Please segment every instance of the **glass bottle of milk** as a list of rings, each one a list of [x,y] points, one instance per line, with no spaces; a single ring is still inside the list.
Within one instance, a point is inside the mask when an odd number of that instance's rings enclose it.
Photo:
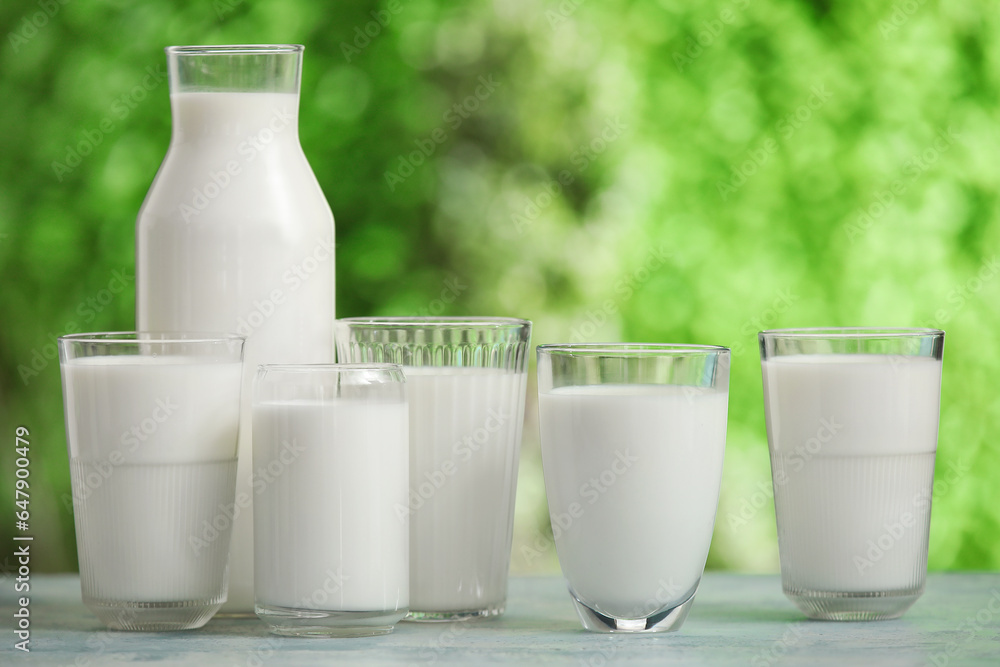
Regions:
[[[167,47],[173,127],[170,146],[139,213],[136,227],[137,329],[165,331],[226,331],[247,335],[240,432],[238,481],[234,506],[220,509],[219,522],[233,521],[228,602],[221,612],[253,614],[253,582],[252,497],[266,477],[251,470],[251,383],[258,363],[327,363],[333,361],[334,281],[334,223],[332,213],[298,141],[298,114],[302,45]],[[214,527],[206,525],[194,540],[211,540]]]

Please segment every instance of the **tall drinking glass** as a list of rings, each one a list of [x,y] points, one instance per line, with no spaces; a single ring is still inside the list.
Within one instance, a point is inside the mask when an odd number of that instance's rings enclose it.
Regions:
[[[398,365],[382,364],[261,365],[255,381],[253,410],[255,489],[255,591],[257,615],[277,634],[296,636],[368,636],[389,633],[407,612],[409,594],[408,523],[400,521],[396,509],[406,504],[409,485],[407,405],[403,372]]]
[[[410,520],[410,620],[446,620],[500,615],[505,606],[512,535],[517,466],[523,426],[528,341],[531,323],[524,320],[499,318],[347,318],[336,322],[338,361],[357,363],[385,362],[403,365],[409,404],[410,452],[410,484],[407,504],[396,507],[399,521]]]
[[[727,423],[730,352],[727,347],[612,343],[547,345],[537,347],[540,436],[546,492],[558,558],[578,614],[586,630],[601,632],[659,632],[679,629],[689,611],[702,576],[712,538],[722,473]]]
[[[66,425],[83,602],[109,627],[124,630],[181,630],[203,626],[226,600],[227,565],[234,506],[243,345],[242,336],[141,333],[72,334],[59,339]]]
[[[922,594],[925,581],[934,465],[937,442],[944,331],[929,329],[830,328],[762,331],[759,335],[767,429],[771,462],[783,586],[786,596],[808,617],[827,620],[874,620],[900,617]]]

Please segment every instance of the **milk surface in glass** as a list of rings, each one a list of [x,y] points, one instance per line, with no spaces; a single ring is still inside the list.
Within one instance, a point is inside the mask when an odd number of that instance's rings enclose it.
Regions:
[[[219,586],[218,572],[226,567],[230,531],[213,527],[233,500],[241,364],[237,362],[208,362],[202,357],[109,356],[76,358],[62,363],[66,403],[70,458],[81,573],[85,601],[171,602],[176,601],[222,602],[226,585]]]
[[[927,357],[870,354],[782,355],[762,362],[783,579],[787,592],[906,592],[920,587],[925,573],[935,453],[938,432],[941,361]]]
[[[298,94],[255,92],[181,92],[170,95],[174,125],[170,147],[137,220],[137,328],[141,330],[234,332],[247,336],[245,359],[249,371],[244,378],[237,497],[241,510],[235,520],[227,611],[253,612],[251,409],[253,369],[262,363],[325,363],[333,360],[334,280],[333,216],[298,141]]]
[[[560,565],[572,591],[584,604],[609,616],[635,619],[684,602],[694,594],[703,572],[711,540],[721,481],[729,392],[703,388],[657,385],[606,384],[562,387],[538,394],[545,486]]]
[[[410,411],[410,491],[408,504],[398,509],[410,517],[410,610],[423,612],[502,611],[506,595],[506,576],[509,565],[518,455],[522,429],[526,374],[496,369],[468,367],[409,367],[404,367]]]

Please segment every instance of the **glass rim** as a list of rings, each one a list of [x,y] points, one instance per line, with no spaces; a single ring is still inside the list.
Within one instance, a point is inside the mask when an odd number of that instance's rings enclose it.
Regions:
[[[118,331],[114,332],[99,332],[67,334],[58,337],[58,341],[119,344],[140,343],[203,343],[246,342],[246,336],[231,333],[198,331],[188,332],[146,331]],[[143,339],[139,336],[151,336]]]
[[[495,317],[473,316],[469,317],[449,316],[392,316],[390,317],[360,317],[338,318],[335,323],[347,325],[351,328],[380,330],[391,330],[463,328],[521,328],[532,325],[530,320],[506,317]]]
[[[238,44],[236,45],[182,45],[165,47],[165,52],[169,55],[189,56],[222,55],[301,54],[304,50],[304,45],[296,44]]]
[[[307,374],[311,373],[332,372],[363,372],[367,371],[382,372],[403,372],[402,364],[392,363],[371,362],[373,363],[313,363],[291,364],[284,363],[268,364],[258,364],[256,373],[260,374],[266,372],[297,373]]]
[[[766,330],[758,332],[758,338],[817,339],[862,339],[903,338],[944,336],[945,332],[941,329],[912,327],[817,327],[813,328],[795,328]]]
[[[730,348],[726,346],[691,344],[656,343],[552,343],[536,345],[537,353],[590,356],[627,357],[648,355],[659,353],[666,353],[674,356],[700,354],[722,353],[731,352]]]

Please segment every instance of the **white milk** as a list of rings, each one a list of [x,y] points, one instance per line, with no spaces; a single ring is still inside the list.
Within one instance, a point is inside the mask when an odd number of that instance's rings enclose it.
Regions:
[[[261,402],[254,406],[254,468],[256,555],[255,593],[257,606],[334,611],[381,611],[406,610],[409,601],[408,522],[397,515],[396,507],[405,503],[408,484],[408,415],[405,401],[335,399],[330,401]]]
[[[404,367],[410,411],[410,504],[402,503],[397,514],[410,514],[410,610],[421,612],[485,612],[489,615],[501,612],[504,606],[512,536],[512,521],[518,457],[522,431],[526,374],[493,369],[446,367]]]
[[[79,559],[85,595],[100,600],[165,602],[187,600],[222,601],[225,588],[212,583],[225,568],[229,545],[229,530],[204,531],[233,503],[241,366],[240,362],[206,363],[203,358],[111,356],[73,359],[62,364]]]
[[[250,406],[254,373],[260,363],[320,363],[333,361],[334,281],[333,217],[298,141],[298,95],[278,93],[178,93],[171,96],[174,127],[170,148],[143,205],[137,221],[137,326],[138,330],[236,332],[247,336],[237,496],[242,508],[234,530],[227,611],[253,612],[253,567]]]
[[[198,601],[205,603],[222,603],[225,591],[225,579],[219,580],[220,573],[225,571],[230,545],[230,531],[206,532],[206,527],[224,520],[226,506],[232,506],[237,460],[191,463],[123,464],[114,468],[112,474],[105,480],[106,468],[74,458],[70,460],[73,482],[76,487],[89,484],[87,498],[74,507],[82,588],[100,602],[116,601],[149,602]]]
[[[938,431],[941,361],[927,358],[874,355],[802,355],[776,357],[762,363],[781,561],[785,588],[792,592],[860,592],[912,590],[920,586],[925,574],[934,462]]]
[[[693,594],[702,576],[712,536],[723,467],[729,392],[672,386],[604,384],[600,385],[561,387],[539,395],[539,415],[545,485],[559,563],[572,591],[585,605],[617,618],[641,618],[682,603]]]

